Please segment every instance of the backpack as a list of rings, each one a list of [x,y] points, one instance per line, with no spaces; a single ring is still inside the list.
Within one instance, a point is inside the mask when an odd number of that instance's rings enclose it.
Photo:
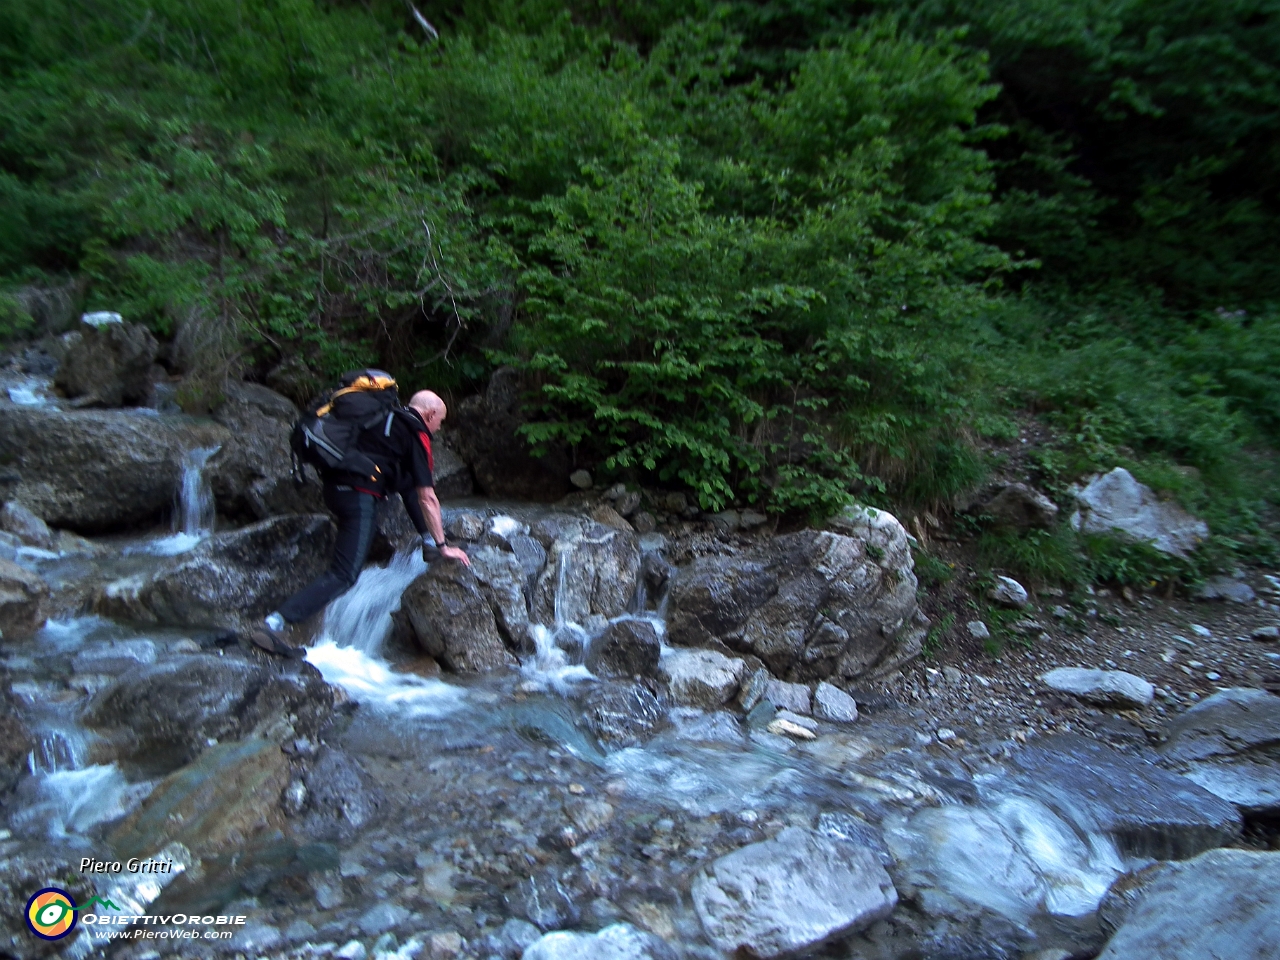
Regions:
[[[341,378],[339,386],[321,406],[303,414],[293,425],[290,441],[292,451],[295,483],[300,486],[306,481],[301,464],[312,464],[323,477],[337,473],[351,475],[353,479],[367,477],[375,484],[381,471],[376,462],[356,448],[362,432],[382,424],[385,432],[390,433],[392,419],[404,410],[399,403],[395,380],[383,370],[364,369],[347,373]]]

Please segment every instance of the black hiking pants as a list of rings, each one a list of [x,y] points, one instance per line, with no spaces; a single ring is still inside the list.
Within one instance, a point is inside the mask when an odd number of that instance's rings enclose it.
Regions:
[[[354,585],[368,555],[376,525],[375,513],[376,499],[372,494],[362,492],[345,485],[325,484],[324,501],[337,518],[337,531],[333,557],[328,570],[286,601],[278,610],[287,622],[296,623],[303,621],[322,609],[325,605]]]

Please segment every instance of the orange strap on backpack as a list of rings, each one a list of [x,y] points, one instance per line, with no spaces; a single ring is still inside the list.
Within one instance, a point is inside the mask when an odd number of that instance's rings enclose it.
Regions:
[[[362,374],[350,385],[334,392],[327,403],[316,411],[316,415],[322,417],[328,415],[333,403],[340,397],[347,394],[361,392],[376,392],[397,387],[396,381],[388,375],[380,375]]]

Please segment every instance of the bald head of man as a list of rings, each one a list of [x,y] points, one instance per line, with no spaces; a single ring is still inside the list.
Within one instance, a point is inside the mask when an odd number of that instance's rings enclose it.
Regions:
[[[447,415],[447,407],[440,396],[430,390],[423,390],[413,394],[407,405],[418,412],[429,430],[434,433],[444,421]]]

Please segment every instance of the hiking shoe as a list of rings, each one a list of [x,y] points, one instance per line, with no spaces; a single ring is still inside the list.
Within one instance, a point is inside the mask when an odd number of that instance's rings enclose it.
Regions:
[[[254,645],[269,653],[289,659],[302,659],[305,655],[305,648],[298,646],[293,646],[286,641],[281,634],[274,632],[264,626],[253,629],[249,636]]]

